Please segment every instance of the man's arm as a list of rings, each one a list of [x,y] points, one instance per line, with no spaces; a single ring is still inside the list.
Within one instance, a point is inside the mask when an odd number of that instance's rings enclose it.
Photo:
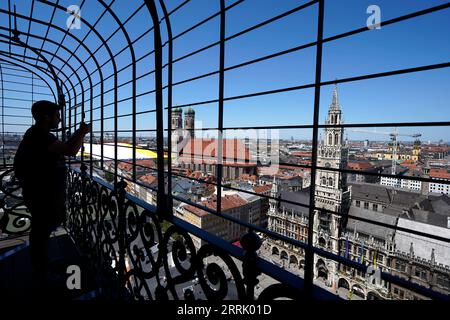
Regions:
[[[49,146],[49,151],[56,153],[66,156],[76,156],[81,147],[83,143],[84,138],[91,130],[91,125],[83,122],[80,125],[79,129],[75,131],[75,132],[70,138],[67,142],[62,142],[57,140]]]

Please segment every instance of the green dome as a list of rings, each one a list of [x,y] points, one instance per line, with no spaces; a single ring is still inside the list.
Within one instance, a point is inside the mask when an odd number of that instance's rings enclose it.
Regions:
[[[185,112],[185,114],[195,114],[195,112],[190,106]]]
[[[171,111],[174,113],[181,113],[182,112],[181,108],[178,107],[174,109]]]

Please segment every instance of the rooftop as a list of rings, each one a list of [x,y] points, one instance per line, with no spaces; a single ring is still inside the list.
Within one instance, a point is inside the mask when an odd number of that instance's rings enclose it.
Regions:
[[[221,201],[222,213],[245,205],[249,202],[240,196],[236,194],[237,195],[227,195],[223,196]],[[187,205],[183,207],[188,211],[198,216],[198,217],[202,217],[209,214],[208,212],[200,209],[191,205]],[[212,198],[201,202],[200,204],[210,209],[217,210],[217,202],[215,198]]]
[[[429,176],[432,178],[448,180],[450,180],[450,170],[445,168],[431,168],[429,172]]]

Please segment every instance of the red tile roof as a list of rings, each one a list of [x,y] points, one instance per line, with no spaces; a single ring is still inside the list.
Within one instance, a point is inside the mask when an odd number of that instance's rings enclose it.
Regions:
[[[182,163],[182,162],[186,163],[199,164],[201,165],[205,164],[209,164],[216,165],[217,163],[217,159],[203,159],[200,157],[196,158],[183,155],[184,156],[182,156],[178,158],[178,162]],[[230,167],[256,167],[258,163],[254,162],[225,162],[224,161],[223,166]]]
[[[245,199],[242,198],[238,195],[227,195],[222,197],[222,212],[225,211],[242,206],[248,203]],[[191,205],[186,205],[184,208],[199,217],[203,217],[209,213]],[[206,207],[211,209],[216,210],[217,204],[216,197],[213,197],[205,201],[200,202],[199,204]]]
[[[348,168],[352,170],[365,170],[374,168],[374,167],[371,163],[367,162],[348,162]]]
[[[195,171],[191,173],[190,176],[191,177],[195,179],[200,179],[202,176],[202,172],[200,171]]]
[[[285,165],[279,165],[278,167],[274,166],[275,167],[258,167],[258,174],[261,175],[272,175],[276,174],[283,175],[283,171],[290,171],[292,177],[292,174],[299,176],[303,176],[304,172],[308,172],[312,170],[309,168],[300,167]]]
[[[182,150],[180,155],[183,157],[190,157],[202,158],[200,157],[212,158],[217,157],[218,145],[218,139],[204,139],[194,138],[189,140]],[[233,159],[237,159],[236,161],[244,162],[250,160],[250,154],[248,149],[241,140],[235,139],[223,139],[223,158]]]
[[[157,179],[158,178],[150,174],[147,174],[137,179],[143,183],[145,183],[151,185],[155,183],[156,183]]]
[[[239,178],[240,180],[256,182],[257,181],[257,177],[256,175],[246,174],[248,173],[243,173]]]
[[[154,160],[150,159],[145,159],[141,160],[136,160],[136,164],[140,166],[152,168],[156,168],[156,164],[155,164]]]
[[[121,162],[118,165],[118,169],[122,170],[123,171],[130,171],[128,172],[132,171],[133,166],[132,165],[132,164]]]
[[[312,152],[304,151],[299,151],[295,152],[292,152],[291,155],[299,157],[310,157],[312,156]]]
[[[450,179],[450,171],[446,169],[442,168],[433,168],[431,169],[430,170],[429,175],[431,178],[442,179]]]
[[[144,167],[151,168],[156,168],[155,162],[152,160],[147,160],[136,160],[136,165],[140,167],[137,167],[137,170],[144,169],[146,168]],[[118,168],[123,171],[126,171],[131,172],[133,168],[133,167],[132,163],[125,162],[121,162],[118,164]]]
[[[272,184],[267,184],[265,185],[257,186],[253,187],[253,191],[256,193],[263,194],[271,190],[272,186]]]
[[[408,168],[412,170],[416,170],[420,169],[418,165],[417,166],[417,162],[410,160],[406,160],[402,162],[401,161],[401,165]]]

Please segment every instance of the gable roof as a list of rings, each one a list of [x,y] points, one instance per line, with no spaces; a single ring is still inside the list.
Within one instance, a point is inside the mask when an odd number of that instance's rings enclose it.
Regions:
[[[382,239],[390,239],[395,235],[395,230],[387,227],[383,227],[370,223],[350,218],[348,218],[346,229],[350,232],[356,231],[362,233],[376,237]],[[381,222],[390,225],[395,226],[397,221],[397,217],[393,215],[387,214],[382,213],[351,206],[349,212],[349,216],[353,216],[368,219],[374,221]]]

